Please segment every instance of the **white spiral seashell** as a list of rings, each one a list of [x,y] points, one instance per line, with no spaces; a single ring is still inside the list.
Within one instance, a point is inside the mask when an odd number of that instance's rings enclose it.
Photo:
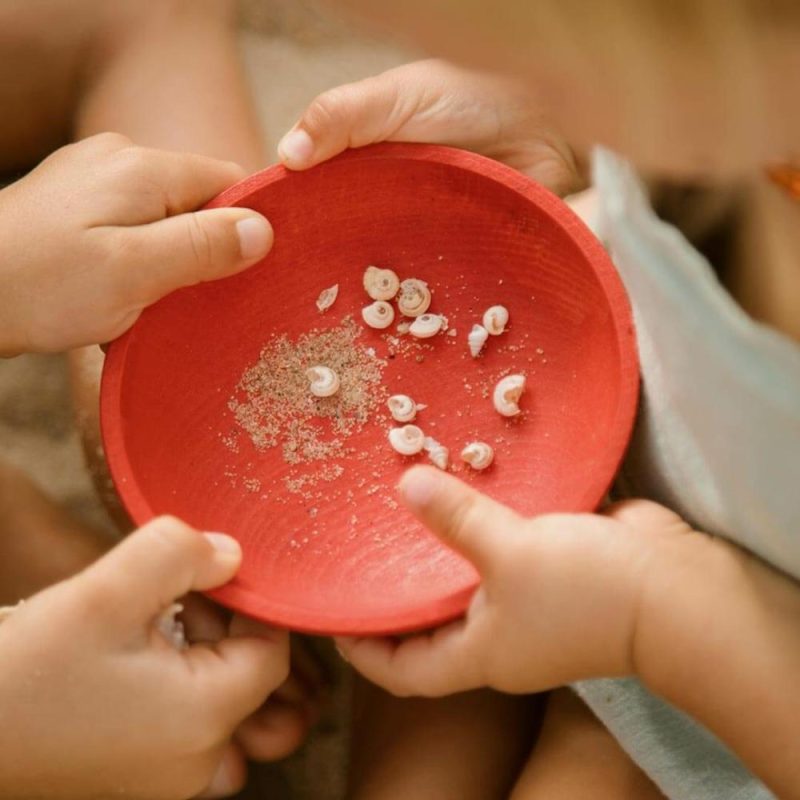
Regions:
[[[493,403],[495,408],[501,415],[509,417],[514,416],[520,413],[518,401],[524,390],[526,382],[525,376],[517,374],[506,376],[499,381],[495,387],[493,394]]]
[[[402,281],[399,288],[400,293],[397,302],[399,311],[405,316],[412,317],[417,317],[425,313],[430,306],[431,300],[431,293],[428,288],[427,283],[421,280],[412,278]]]
[[[335,284],[321,292],[316,302],[316,305],[320,313],[324,312],[333,305],[336,300],[338,295],[339,285]]]
[[[493,449],[488,443],[477,441],[472,442],[465,446],[461,453],[461,459],[468,464],[475,470],[482,470],[488,468],[494,460],[494,453]]]
[[[399,422],[412,422],[416,416],[417,411],[426,406],[418,406],[411,397],[404,395],[394,395],[388,398],[387,404],[393,419]]]
[[[489,336],[489,333],[483,325],[478,324],[474,324],[468,336],[468,344],[470,352],[473,358],[477,358],[479,355]]]
[[[376,329],[384,329],[391,325],[394,319],[395,313],[393,308],[388,302],[381,300],[376,301],[362,309],[362,317],[365,323],[369,326]]]
[[[509,321],[509,313],[506,307],[499,305],[495,305],[486,310],[483,316],[483,327],[492,335],[499,335],[503,333]]]
[[[335,371],[325,366],[316,366],[306,370],[306,376],[310,383],[310,390],[312,394],[318,397],[328,397],[334,394],[339,390],[340,384],[339,378]]]
[[[409,329],[410,334],[417,338],[430,338],[446,328],[447,319],[443,316],[438,314],[424,314],[417,317],[411,325]]]
[[[449,449],[431,437],[425,437],[424,442],[424,448],[427,453],[429,458],[434,465],[443,470],[446,470],[449,462]]]
[[[365,290],[370,297],[375,300],[389,300],[395,297],[400,287],[400,282],[396,273],[389,269],[383,269],[373,266],[368,266],[363,277],[363,285]]]
[[[394,450],[400,454],[409,456],[419,453],[423,448],[425,440],[425,436],[423,432],[418,426],[408,424],[401,427],[391,429],[388,435],[389,441]]]

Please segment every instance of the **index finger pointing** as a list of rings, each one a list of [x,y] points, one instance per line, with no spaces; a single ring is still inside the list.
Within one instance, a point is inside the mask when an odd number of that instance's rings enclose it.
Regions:
[[[405,503],[425,525],[446,544],[472,562],[484,576],[489,571],[502,545],[502,538],[507,536],[521,525],[522,519],[512,510],[470,487],[461,481],[434,468],[421,466],[412,468],[405,473],[399,484],[400,493]]]

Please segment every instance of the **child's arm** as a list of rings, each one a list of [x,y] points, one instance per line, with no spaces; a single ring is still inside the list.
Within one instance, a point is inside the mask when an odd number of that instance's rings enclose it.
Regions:
[[[31,798],[126,797],[181,800],[202,791],[211,781],[237,724],[255,710],[288,675],[288,635],[239,619],[216,644],[182,646],[169,612],[174,602],[189,591],[216,588],[231,579],[240,564],[241,552],[235,540],[221,534],[200,534],[174,518],[162,517],[145,526],[80,575],[38,594],[10,614],[0,626],[0,702],[3,723],[0,727],[0,798]]]
[[[414,468],[400,482],[405,503],[443,540],[474,562],[484,578],[465,619],[430,633],[401,640],[343,640],[339,643],[347,658],[366,676],[395,693],[436,696],[487,685],[508,692],[536,692],[585,678],[636,674],[652,690],[697,718],[727,743],[783,798],[800,798],[800,763],[794,756],[800,710],[795,685],[800,669],[800,591],[792,581],[735,547],[693,531],[674,514],[655,504],[637,500],[613,507],[602,515],[550,515],[528,521],[451,477],[429,468]]]
[[[106,342],[126,331],[145,307],[176,288],[236,273],[263,258],[273,241],[270,224],[253,210],[235,208],[193,211],[245,174],[237,165],[199,156],[169,153],[134,146],[123,136],[106,133],[59,150],[28,175],[0,192],[0,356],[29,351],[56,351],[85,344]]]
[[[576,191],[582,184],[572,150],[541,112],[541,104],[529,90],[510,80],[460,68],[440,60],[428,60],[401,66],[374,77],[327,91],[312,102],[292,130],[283,137],[277,150],[281,159],[290,169],[304,169],[327,159],[349,147],[358,147],[382,141],[419,142],[451,145],[471,150],[496,159],[524,172],[560,195]]]

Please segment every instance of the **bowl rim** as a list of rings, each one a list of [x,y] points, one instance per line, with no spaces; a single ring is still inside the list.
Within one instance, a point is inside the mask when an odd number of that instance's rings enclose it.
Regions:
[[[383,143],[349,150],[312,169],[347,161],[390,160],[428,161],[476,173],[506,187],[534,205],[567,233],[591,267],[606,298],[615,332],[620,366],[619,397],[608,446],[579,503],[571,511],[594,511],[606,496],[624,459],[636,416],[640,386],[638,353],[632,309],[623,282],[602,244],[576,214],[561,199],[530,178],[508,166],[478,154],[446,146],[405,143]],[[233,582],[206,594],[227,607],[295,631],[326,635],[368,635],[395,634],[432,627],[463,615],[478,584],[478,580],[443,597],[397,613],[383,613],[368,617],[350,618],[313,612],[263,596]],[[156,516],[140,487],[127,455],[121,415],[121,396],[127,353],[138,322],[109,346],[105,359],[100,388],[100,425],[102,441],[112,481],[129,516],[138,527]],[[216,208],[237,205],[248,207],[244,201],[252,194],[295,174],[278,163],[244,179],[212,199],[204,208]]]

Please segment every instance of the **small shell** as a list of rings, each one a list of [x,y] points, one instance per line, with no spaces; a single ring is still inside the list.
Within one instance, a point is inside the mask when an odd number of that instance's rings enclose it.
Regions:
[[[520,413],[518,401],[525,387],[526,381],[525,376],[518,374],[506,376],[499,381],[495,387],[493,394],[493,403],[495,408],[501,415],[509,417],[514,416]]]
[[[320,313],[323,313],[333,305],[337,298],[340,285],[336,284],[321,292],[316,302],[316,305]]]
[[[400,282],[396,273],[389,269],[383,269],[373,266],[368,266],[363,277],[363,285],[365,290],[370,297],[375,300],[389,300],[395,297],[400,287]]]
[[[404,425],[404,426],[391,429],[388,435],[389,441],[394,450],[403,455],[413,455],[419,453],[423,448],[425,440],[424,434],[420,428],[414,425]]]
[[[477,358],[488,338],[489,333],[483,325],[474,324],[468,336],[468,344],[470,352],[473,358]]]
[[[365,323],[369,326],[376,329],[384,329],[391,325],[394,319],[395,313],[393,308],[388,302],[381,300],[376,301],[362,309],[362,317]]]
[[[433,464],[442,470],[446,470],[449,462],[449,449],[431,437],[425,437],[423,446]]]
[[[411,325],[409,331],[415,338],[430,338],[446,328],[447,324],[447,318],[442,315],[436,314],[424,314],[417,317]]]
[[[495,305],[486,310],[482,320],[484,328],[492,335],[499,335],[503,333],[509,321],[509,313],[506,307],[499,305]]]
[[[323,366],[316,366],[306,370],[306,376],[310,383],[310,392],[317,397],[328,397],[334,395],[338,390],[340,386],[340,382],[338,376],[333,369]]]
[[[486,442],[475,441],[468,444],[461,452],[461,459],[468,464],[475,470],[482,470],[488,468],[493,461],[494,455],[493,448]]]
[[[387,400],[387,405],[394,420],[401,422],[412,422],[416,416],[417,411],[427,407],[423,405],[417,405],[412,398],[406,395],[393,395]]]
[[[412,323],[406,320],[402,320],[404,321],[399,322],[396,329],[398,335],[404,335],[408,333]]]
[[[427,283],[421,280],[412,278],[402,281],[399,288],[400,293],[397,302],[400,313],[409,317],[417,317],[425,313],[430,306],[431,300],[431,293],[428,288]]]

